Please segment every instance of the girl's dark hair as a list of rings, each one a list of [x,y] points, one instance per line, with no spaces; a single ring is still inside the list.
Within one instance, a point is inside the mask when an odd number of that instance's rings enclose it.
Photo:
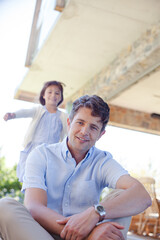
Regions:
[[[43,97],[45,92],[48,87],[54,85],[58,87],[61,92],[61,99],[59,103],[58,102],[57,106],[61,104],[63,101],[63,86],[61,86],[65,84],[62,83],[54,80],[52,81],[45,82],[43,87],[41,91],[39,96],[39,100],[42,105],[45,105],[45,99]]]
[[[92,96],[85,95],[74,101],[73,104],[71,112],[69,117],[71,122],[78,111],[81,107],[85,107],[91,109],[92,113],[91,111],[92,116],[100,117],[101,119],[102,127],[101,131],[103,131],[105,128],[109,120],[110,109],[107,103],[103,101],[103,99],[96,95],[92,95]]]

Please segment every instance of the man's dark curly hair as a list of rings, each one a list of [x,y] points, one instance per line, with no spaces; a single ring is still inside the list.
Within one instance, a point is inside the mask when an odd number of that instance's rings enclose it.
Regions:
[[[92,113],[92,116],[100,117],[101,119],[102,127],[101,131],[103,131],[105,128],[109,120],[110,109],[107,103],[103,101],[104,100],[100,97],[96,95],[88,96],[90,95],[86,95],[79,98],[73,102],[72,109],[69,117],[70,121],[72,121],[74,117],[80,108],[84,107],[88,108],[92,110],[91,115]]]

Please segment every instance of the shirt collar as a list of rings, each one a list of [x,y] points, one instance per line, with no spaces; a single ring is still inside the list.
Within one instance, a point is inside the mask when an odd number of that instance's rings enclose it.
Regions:
[[[62,143],[62,155],[65,160],[68,154],[69,150],[67,145],[68,137],[65,137],[62,142],[61,145]]]
[[[43,108],[46,112],[47,110],[47,109],[45,105],[43,105]]]
[[[67,145],[68,137],[65,137],[63,141],[62,142],[62,155],[64,159],[68,158],[66,157],[70,155],[71,157],[71,154],[69,150]],[[85,156],[84,160],[87,160],[92,154],[94,150],[94,147],[96,146],[92,146],[89,150]]]

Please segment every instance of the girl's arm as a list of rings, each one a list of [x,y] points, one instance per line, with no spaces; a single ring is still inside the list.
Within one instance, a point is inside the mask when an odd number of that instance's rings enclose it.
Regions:
[[[15,113],[6,113],[3,118],[5,121],[12,119],[13,119],[17,116],[16,115]]]
[[[33,107],[35,108],[27,109],[22,109],[17,111],[13,113],[6,113],[3,118],[4,118],[5,121],[16,118],[26,118],[33,117],[35,113],[37,108]]]

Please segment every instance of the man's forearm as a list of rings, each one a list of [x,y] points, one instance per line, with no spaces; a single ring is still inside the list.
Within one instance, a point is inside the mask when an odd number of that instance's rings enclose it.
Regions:
[[[33,218],[44,228],[49,232],[52,233],[60,235],[60,234],[63,229],[64,225],[59,225],[55,220],[64,219],[64,217],[56,212],[52,210],[45,206],[37,206],[39,205],[32,207],[32,209],[28,209],[30,212]]]
[[[109,239],[115,239],[116,236],[118,238],[116,239],[124,240],[124,238],[122,232],[121,233],[120,229],[124,229],[122,228],[124,227],[119,224],[115,222],[104,222],[106,223],[102,223],[95,227],[90,233],[84,240],[92,240]]]
[[[106,217],[104,218],[109,219],[123,217],[132,216],[137,214],[143,211],[148,207],[150,206],[151,202],[151,200],[148,193],[146,191],[142,185],[138,184],[136,186],[136,184],[131,187],[131,188],[124,190],[120,191],[118,195],[116,196],[111,197],[110,199],[106,198],[100,203],[104,206],[104,207],[106,211]]]
[[[80,240],[84,240],[87,235],[92,231],[98,222],[99,221],[99,217],[97,213],[95,211],[93,206],[78,214],[73,215],[69,217],[67,217],[63,220],[62,221],[58,221],[59,223],[65,225],[63,230],[62,231],[60,236],[64,239],[66,239],[66,235],[70,240],[75,239],[75,237]]]

